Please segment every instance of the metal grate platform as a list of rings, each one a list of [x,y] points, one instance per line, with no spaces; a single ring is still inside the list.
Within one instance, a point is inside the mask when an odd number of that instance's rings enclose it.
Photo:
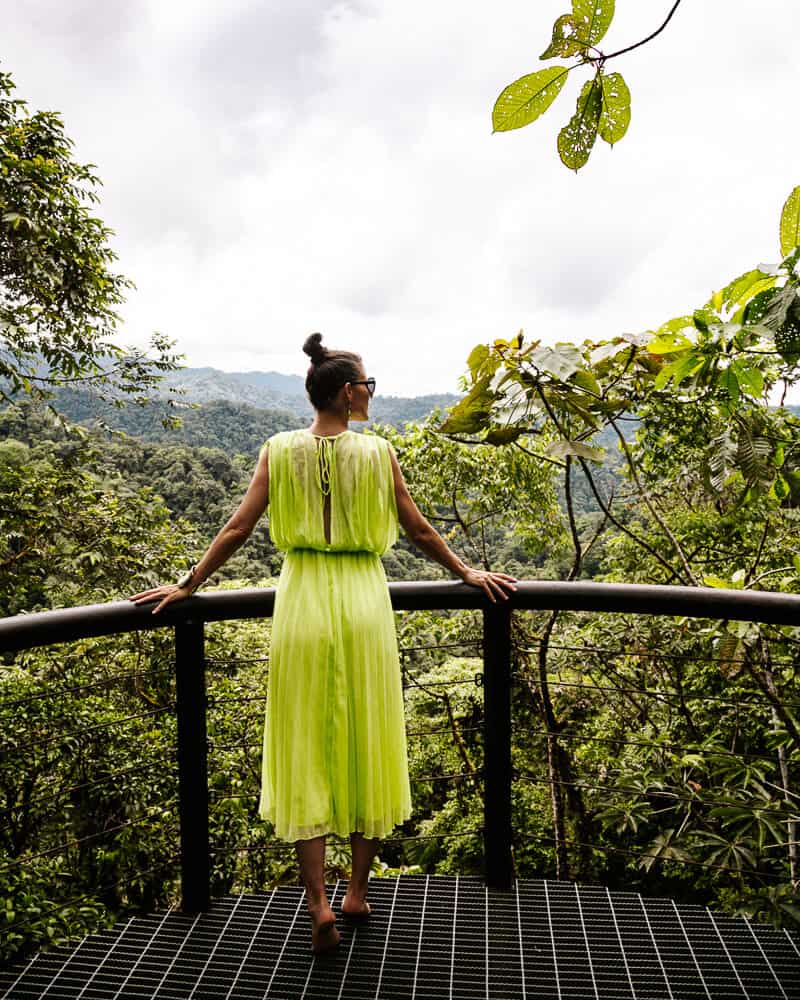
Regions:
[[[800,952],[797,939],[787,932],[713,914],[707,909],[591,886],[523,879],[510,891],[487,890],[478,876],[404,876],[371,881],[369,897],[373,912],[367,924],[353,926],[338,918],[342,941],[335,953],[316,959],[310,951],[310,924],[301,887],[284,887],[256,895],[228,896],[214,901],[210,911],[193,917],[171,912],[133,918],[70,946],[39,953],[18,967],[0,972],[0,998],[68,1000],[155,998],[162,1000],[310,1000],[315,997],[342,1000],[438,1000],[442,998],[496,998],[500,1000],[695,1000],[793,1000],[800,997]],[[347,882],[328,887],[333,909],[338,912]]]

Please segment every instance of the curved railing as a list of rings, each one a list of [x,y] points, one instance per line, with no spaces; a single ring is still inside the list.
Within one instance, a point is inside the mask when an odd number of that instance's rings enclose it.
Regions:
[[[800,596],[776,593],[664,586],[570,582],[519,581],[516,592],[507,600],[492,604],[482,591],[459,582],[435,581],[388,584],[393,608],[399,611],[454,609],[480,610],[483,616],[484,764],[484,818],[483,835],[486,881],[490,887],[509,887],[513,879],[511,790],[515,772],[511,761],[512,612],[557,610],[742,621],[800,626]],[[150,609],[126,601],[22,615],[0,621],[0,654],[89,638],[155,629],[173,629],[175,638],[176,702],[181,881],[183,909],[187,912],[202,910],[209,904],[209,810],[204,631],[205,623],[269,617],[273,611],[275,590],[246,589],[198,594],[153,616]]]

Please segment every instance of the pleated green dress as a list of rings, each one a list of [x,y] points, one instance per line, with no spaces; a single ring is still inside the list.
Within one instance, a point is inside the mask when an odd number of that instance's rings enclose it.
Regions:
[[[269,439],[269,530],[275,545],[286,552],[276,592],[271,638],[259,816],[273,824],[276,836],[291,843],[331,832],[345,837],[355,830],[381,839],[412,815],[402,687],[395,623],[381,557],[397,540],[398,520],[388,442],[384,438],[347,431],[321,438],[304,429],[277,433]]]

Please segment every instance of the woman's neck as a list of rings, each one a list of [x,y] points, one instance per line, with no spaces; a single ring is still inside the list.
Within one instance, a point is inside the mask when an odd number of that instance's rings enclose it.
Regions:
[[[341,433],[349,429],[347,421],[333,420],[323,420],[315,419],[312,424],[308,429],[311,433],[320,436],[330,436]]]

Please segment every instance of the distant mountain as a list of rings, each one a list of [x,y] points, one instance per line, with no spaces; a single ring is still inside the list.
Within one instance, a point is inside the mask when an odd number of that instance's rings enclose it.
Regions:
[[[60,392],[55,403],[57,410],[71,422],[91,427],[101,425],[127,434],[144,442],[168,445],[184,444],[189,446],[221,449],[229,455],[241,454],[254,457],[268,437],[279,431],[307,426],[308,422],[285,410],[258,408],[248,404],[222,400],[171,407],[159,400],[143,406],[133,404],[118,408],[84,391],[71,389]],[[166,428],[161,421],[170,416],[179,416],[183,425],[178,428]]]
[[[54,406],[71,422],[89,426],[100,425],[126,433],[141,440],[161,444],[180,443],[196,447],[220,448],[231,454],[255,455],[265,440],[276,431],[309,425],[315,413],[306,396],[304,378],[272,372],[226,373],[213,368],[188,368],[168,375],[162,383],[161,397],[142,407],[132,403],[118,408],[85,389],[71,388],[57,391]],[[443,411],[459,398],[451,393],[409,398],[376,395],[370,406],[370,422],[354,425],[358,430],[376,423],[390,424],[402,430],[405,423],[422,420],[437,407]],[[161,421],[172,415],[181,417],[182,425],[179,429],[166,429]],[[174,404],[166,401],[170,387],[186,390]]]
[[[276,372],[226,372],[211,367],[187,368],[168,374],[163,381],[165,391],[171,388],[184,389],[183,401],[202,403],[217,401],[247,404],[260,409],[283,410],[305,420],[313,419],[313,409],[305,393],[305,378],[295,375],[287,375]],[[400,397],[378,393],[369,408],[373,421],[401,426],[404,421],[420,420],[437,406],[444,409],[456,402],[459,396],[447,393],[413,397]]]

